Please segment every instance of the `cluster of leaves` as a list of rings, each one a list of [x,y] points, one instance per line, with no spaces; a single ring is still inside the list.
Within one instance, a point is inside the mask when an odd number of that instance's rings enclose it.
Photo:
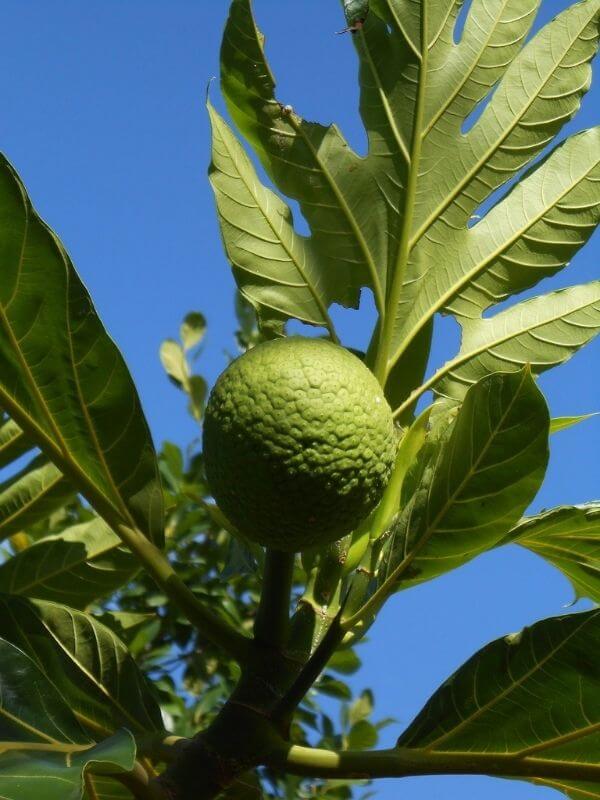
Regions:
[[[186,458],[174,443],[165,443],[159,457],[167,510],[167,551],[178,573],[199,598],[224,614],[232,625],[250,635],[257,615],[264,561],[264,550],[243,539],[230,525],[212,501],[203,471],[202,456],[196,442]],[[119,607],[141,619],[149,605],[157,610],[145,632],[151,639],[136,633],[133,645],[137,661],[160,691],[161,707],[169,716],[169,729],[182,736],[192,736],[197,730],[208,726],[230,695],[240,675],[239,665],[202,639],[192,625],[173,609],[147,576],[142,573],[135,582],[122,590],[118,597]],[[345,749],[364,749],[376,746],[379,731],[392,720],[371,721],[375,701],[371,690],[366,690],[356,699],[344,678],[358,672],[361,662],[353,647],[349,647],[335,654],[300,707],[290,732],[291,741],[298,744]],[[351,797],[353,781],[312,781],[268,770],[262,777],[264,796],[291,798],[319,795],[343,800]],[[238,326],[235,336],[240,351],[259,344],[263,337],[257,327],[254,311],[239,292],[234,299]],[[307,560],[296,564],[293,582],[292,609],[296,607],[307,580]],[[231,792],[236,798],[258,796],[257,779],[246,775]],[[167,374],[173,379],[171,363],[164,358],[167,347],[173,352],[177,345],[170,339],[161,346],[161,357]],[[181,355],[202,343],[199,336],[191,346],[181,334]],[[185,372],[192,380],[204,381],[200,376],[192,375],[190,365],[186,363]],[[332,703],[339,706],[339,726],[334,722]],[[185,319],[203,320],[202,315],[192,312]],[[192,361],[197,359],[199,352],[191,352]],[[190,407],[189,412],[197,419],[197,411]],[[185,384],[178,380],[177,385],[185,391]]]
[[[249,0],[233,0],[222,47],[222,90],[231,116],[281,194],[264,184],[231,127],[210,104],[214,154],[210,170],[225,246],[238,286],[239,348],[282,334],[291,318],[311,325],[338,342],[331,305],[357,306],[361,290],[372,290],[379,318],[363,356],[383,386],[403,433],[391,482],[374,513],[339,543],[294,559],[291,597],[284,598],[287,639],[278,643],[298,668],[274,710],[292,717],[286,762],[266,763],[231,786],[230,797],[351,796],[350,777],[472,771],[525,779],[560,789],[576,800],[600,796],[597,740],[600,723],[600,615],[595,610],[548,620],[483,648],[438,690],[391,750],[368,755],[386,721],[373,722],[370,693],[353,698],[345,678],[361,666],[355,648],[390,595],[454,569],[489,549],[515,542],[552,562],[570,578],[579,594],[600,601],[600,506],[563,507],[523,519],[545,476],[549,435],[580,420],[553,420],[534,378],[568,359],[600,330],[600,283],[596,281],[493,308],[560,271],[589,238],[599,219],[599,130],[582,131],[555,146],[555,137],[577,110],[590,81],[590,63],[597,46],[600,0],[582,0],[527,40],[540,0],[473,0],[459,40],[455,40],[460,1],[351,0],[344,5],[360,63],[361,112],[370,145],[365,158],[353,153],[338,129],[307,122],[279,101]],[[170,734],[187,737],[210,725],[233,690],[249,647],[256,648],[261,589],[269,582],[268,555],[246,542],[211,501],[197,445],[184,455],[173,443],[156,455],[132,380],[61,243],[37,215],[15,171],[0,161],[0,464],[8,476],[0,486],[0,650],[0,796],[15,800],[38,796],[92,800],[138,796],[162,767]],[[189,314],[176,341],[165,342],[160,354],[169,378],[188,396],[190,414],[201,422],[207,383],[191,367],[207,327],[201,313]],[[459,353],[426,377],[436,316],[452,313],[463,329]],[[312,235],[298,234],[283,194],[299,203]],[[435,402],[415,419],[416,403],[430,389]],[[342,703],[337,727],[325,697]]]
[[[597,50],[600,4],[587,0],[570,7],[528,41],[539,1],[472,2],[458,37],[460,2],[405,3],[401,0],[346,1],[344,5],[360,64],[360,111],[370,146],[364,157],[354,153],[338,128],[309,122],[277,98],[275,80],[248,0],[233,0],[221,50],[221,87],[229,115],[279,192],[264,184],[233,129],[209,102],[214,152],[210,170],[225,248],[240,290],[255,308],[264,334],[281,335],[290,318],[318,327],[337,341],[332,305],[357,306],[360,291],[372,291],[379,318],[364,357],[386,389],[396,420],[406,428],[392,482],[380,507],[351,540],[362,552],[362,573],[349,583],[341,624],[355,639],[362,635],[389,594],[435,577],[502,543],[517,542],[548,559],[570,576],[578,594],[599,600],[598,505],[562,508],[519,522],[541,485],[548,462],[548,435],[580,420],[552,420],[534,378],[565,361],[600,331],[600,283],[596,281],[530,298],[496,311],[494,307],[558,272],[588,240],[599,221],[600,129],[582,131],[557,144],[556,137],[576,112],[591,80],[590,62]],[[429,364],[436,315],[452,314],[463,330],[459,352],[444,365]],[[292,212],[282,194],[297,202],[310,229],[309,237],[296,232]],[[414,422],[415,403],[430,389],[436,402]],[[464,750],[478,750],[477,730],[465,721]],[[590,726],[572,736],[591,758]],[[504,751],[518,735],[502,729]],[[543,735],[537,730],[539,751],[545,748]]]
[[[0,785],[10,800],[31,798],[39,788],[34,775],[44,780],[57,776],[56,800],[62,800],[63,779],[73,784],[74,798],[85,783],[85,800],[132,796],[94,765],[94,760],[109,762],[109,773],[131,770],[135,753],[130,735],[118,731],[122,727],[137,733],[163,730],[163,721],[172,733],[186,738],[209,725],[232,692],[240,674],[239,664],[205,640],[147,575],[109,527],[88,508],[59,470],[36,451],[34,444],[5,413],[0,421],[0,466],[12,475],[0,486],[0,534],[4,542],[0,566],[0,595],[5,619],[0,628],[2,691],[15,696],[3,701],[0,714],[16,716],[13,727],[3,727],[2,753],[16,748],[14,732],[36,721],[36,735],[54,745],[26,766],[33,779],[20,793],[7,793],[15,769],[25,768],[21,755],[1,760]],[[251,634],[260,595],[262,551],[232,534],[218,508],[211,502],[197,442],[192,442],[186,455],[173,443],[165,443],[158,456],[166,509],[165,546],[169,559],[194,594],[239,630]],[[304,702],[292,731],[295,743],[347,747],[369,747],[376,743],[378,726],[370,723],[373,698],[369,691],[356,700],[343,677],[357,672],[361,661],[351,648],[336,656]],[[182,323],[182,347],[169,339],[161,348],[161,358],[169,378],[184,377],[175,384],[192,397],[189,387],[206,385],[202,376],[193,374],[185,355],[200,345],[205,327],[202,315],[192,312]],[[315,784],[271,771],[263,776],[274,797],[312,796]],[[236,303],[240,328],[235,337],[243,349],[262,339],[246,302],[238,296]],[[349,781],[319,782],[319,792],[340,800],[350,796]],[[231,791],[231,797],[257,797],[261,785],[247,775]],[[41,671],[51,660],[61,665],[70,677],[56,688]],[[319,705],[323,697],[341,705],[341,727],[337,733],[332,719]],[[87,672],[93,665],[95,690],[111,708],[108,712],[94,701]],[[87,753],[87,743],[96,734],[115,737]],[[299,595],[306,578],[299,563],[293,583]],[[50,627],[57,643],[54,648],[44,641],[43,626]],[[67,775],[65,757],[80,750],[87,755],[76,757]],[[203,408],[190,401],[189,412],[195,419],[201,417]],[[141,691],[144,705],[139,707],[133,697]],[[34,695],[34,703],[24,701],[24,691]],[[79,749],[63,750],[69,741]]]

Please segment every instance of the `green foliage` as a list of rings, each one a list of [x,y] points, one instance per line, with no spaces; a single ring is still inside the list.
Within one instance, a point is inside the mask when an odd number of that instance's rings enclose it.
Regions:
[[[400,580],[404,587],[429,579],[461,564],[493,546],[503,537],[507,528],[517,522],[535,496],[542,482],[548,459],[548,436],[549,418],[543,397],[526,370],[512,375],[498,373],[483,379],[469,390],[452,425],[443,418],[437,421],[438,429],[446,428],[432,444],[427,444],[416,459],[405,483],[400,504],[403,510],[394,530],[382,580]]]
[[[207,385],[205,380],[199,375],[192,374],[190,362],[188,355],[191,350],[192,359],[199,354],[206,329],[206,320],[200,312],[189,312],[180,326],[180,343],[168,338],[162,344],[160,350],[161,361],[168,376],[172,383],[187,394],[189,399],[188,408],[191,415],[198,421],[202,419],[203,415],[207,392]]]
[[[600,502],[579,506],[557,508],[523,520],[508,534],[507,541],[512,541],[538,554],[560,569],[572,581],[577,597],[587,597],[600,604]]]
[[[378,2],[354,39],[361,63],[361,113],[370,140],[366,159],[353,153],[338,130],[309,123],[282,107],[274,96],[275,84],[264,55],[264,42],[253,21],[249,0],[234,0],[222,49],[222,86],[230,114],[281,191],[298,201],[313,233],[303,245],[319,254],[318,264],[339,287],[368,286],[373,290],[380,318],[374,358],[377,372],[401,405],[408,399],[396,393],[417,366],[410,348],[437,311],[455,314],[466,327],[461,359],[475,330],[488,351],[494,344],[493,330],[502,320],[481,320],[482,311],[560,269],[588,238],[599,218],[596,198],[598,130],[587,131],[571,138],[528,174],[478,224],[470,225],[472,214],[498,188],[534,160],[576,110],[590,80],[589,61],[596,50],[598,3],[582,2],[565,11],[519,52],[533,20],[536,0],[513,0],[491,15],[482,3],[475,3],[458,46],[451,39],[459,4],[422,5],[422,21],[397,2]],[[303,318],[285,304],[291,291],[269,279],[261,251],[245,250],[245,270],[268,281],[268,301],[248,295],[264,317],[275,312]],[[461,125],[497,81],[501,81],[478,122],[461,136]],[[235,219],[261,220],[260,207],[245,215],[240,201]],[[242,240],[225,226],[221,227],[227,248]],[[522,322],[538,326],[535,304],[523,314]],[[557,302],[557,319],[571,312]],[[327,306],[332,289],[320,295]],[[213,161],[213,186],[218,165]]]
[[[166,800],[165,785],[177,800],[371,797],[371,778],[465,772],[517,778],[557,789],[575,800],[600,796],[599,611],[548,619],[484,647],[442,685],[392,749],[372,752],[390,719],[377,720],[372,690],[352,694],[361,661],[356,648],[389,596],[456,568],[492,548],[516,543],[563,571],[579,596],[600,602],[599,503],[559,508],[523,518],[544,479],[549,437],[593,415],[551,418],[535,378],[570,358],[600,331],[599,281],[514,300],[566,266],[590,237],[600,218],[599,128],[557,139],[589,87],[598,37],[600,0],[581,0],[529,37],[539,0],[472,1],[458,42],[454,40],[461,1],[350,0],[341,4],[359,61],[360,111],[369,142],[365,157],[353,152],[338,128],[307,121],[279,99],[249,0],[233,0],[221,50],[221,88],[234,127],[208,103],[213,140],[210,174],[226,253],[237,282],[237,355],[285,334],[289,319],[306,323],[339,346],[334,304],[357,308],[362,291],[373,293],[378,321],[358,353],[389,401],[399,432],[392,475],[379,505],[362,522],[354,513],[342,540],[297,554],[265,551],[252,540],[247,519],[214,502],[198,437],[183,450],[169,441],[156,454],[133,382],[59,239],[38,217],[17,174],[4,158],[0,163],[0,793],[9,800]],[[203,315],[193,310],[159,352],[163,367],[198,423],[204,420],[208,384],[196,368],[208,326]],[[444,364],[431,363],[430,352],[440,314],[452,315],[461,328],[461,348]],[[311,233],[299,234],[287,199],[297,202]],[[244,144],[250,145],[272,187],[264,184]],[[342,433],[328,415],[335,403],[319,395],[326,422]],[[250,425],[239,431],[239,448],[250,440]],[[433,389],[433,403],[417,405]]]
[[[36,457],[25,468],[0,485],[0,538],[3,539],[46,518],[54,511],[64,506],[74,495],[73,487],[56,467],[43,457]]]
[[[517,634],[492,642],[461,667],[428,702],[422,712],[398,741],[398,748],[423,748],[435,753],[451,752],[495,754],[509,762],[505,773],[510,776],[510,757],[518,754],[520,758],[533,757],[540,762],[538,769],[550,768],[554,761],[581,767],[581,776],[585,775],[583,767],[597,764],[597,731],[600,720],[600,672],[597,659],[600,612],[596,610],[543,621]],[[599,781],[587,784],[588,792],[599,792],[600,785]],[[561,788],[572,796],[568,783]],[[553,781],[535,780],[552,785]]]
[[[162,730],[161,716],[153,695],[127,649],[115,634],[92,616],[58,604],[6,595],[1,597],[0,637],[18,647],[36,663],[38,668],[51,675],[54,685],[83,728],[93,733],[99,731],[108,736],[123,726],[135,732]]]
[[[108,739],[95,739],[100,743],[95,745],[90,733],[85,731],[63,693],[46,677],[45,669],[8,641],[0,639],[1,684],[0,713],[2,721],[0,725],[0,791],[6,800],[30,800],[42,796],[51,800],[62,800],[81,797],[86,773],[90,768],[96,773],[115,773],[132,771],[135,758],[135,743],[129,731],[121,731]]]
[[[135,742],[127,730],[107,740],[81,751],[60,756],[55,754],[42,753],[33,755],[22,752],[3,756],[0,774],[0,790],[5,800],[33,800],[38,797],[43,797],[47,800],[69,800],[81,797],[84,786],[88,786],[88,772],[97,775],[117,775],[130,772],[135,765]],[[109,800],[111,795],[104,795],[104,800]],[[23,782],[23,775],[27,775],[27,780]]]
[[[532,364],[532,370],[537,374],[564,362],[577,350],[593,338],[600,330],[600,280],[589,284],[570,288],[522,302],[491,318],[465,323],[461,350],[455,359],[442,368],[443,379],[435,385],[436,390],[445,395],[458,398],[463,396],[466,388],[485,376],[498,371],[518,370],[526,364]]]
[[[64,603],[74,608],[82,609],[116,591],[128,582],[139,569],[139,564],[129,551],[123,547],[120,539],[101,519],[95,518],[89,521],[65,528],[59,533],[41,538],[0,565],[0,586],[12,594]]]
[[[113,514],[159,543],[162,537],[161,499],[152,443],[133,383],[120,353],[105,332],[63,246],[35,212],[18,177],[4,158],[0,164],[1,244],[3,256],[0,295],[0,404],[18,424],[29,432],[30,437],[103,514]],[[23,280],[23,264],[27,264],[27,280]]]

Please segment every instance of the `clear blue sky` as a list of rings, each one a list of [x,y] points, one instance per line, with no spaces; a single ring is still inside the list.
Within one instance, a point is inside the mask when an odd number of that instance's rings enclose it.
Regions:
[[[157,443],[167,438],[184,444],[198,433],[185,414],[182,398],[164,378],[156,355],[161,339],[176,334],[181,317],[192,308],[205,311],[210,324],[202,367],[212,381],[224,365],[224,349],[233,347],[232,280],[222,252],[206,170],[209,157],[209,132],[203,104],[207,80],[217,73],[220,36],[228,5],[227,0],[26,0],[4,0],[2,7],[2,48],[0,56],[0,147],[20,172],[39,211],[63,239],[107,326],[125,354],[135,378]],[[437,581],[397,597],[388,605],[361,654],[366,665],[355,686],[374,685],[380,714],[399,719],[384,743],[389,745],[440,682],[484,643],[540,618],[561,613],[573,596],[567,581],[540,560],[512,547],[482,558]],[[355,60],[350,38],[333,35],[344,24],[337,2],[255,0],[257,16],[268,37],[268,51],[279,82],[279,98],[310,119],[338,122],[351,142],[360,148],[365,144],[356,109]],[[535,508],[580,502],[599,496],[600,417],[553,438],[551,467]],[[380,782],[378,798],[413,800],[474,800],[485,793],[487,799],[526,800],[555,796],[552,791],[512,782],[460,777]],[[555,416],[600,410],[599,346],[598,342],[541,380]],[[598,237],[553,284],[562,285],[598,278]],[[597,124],[600,93],[597,81],[571,131]],[[366,319],[344,316],[343,328],[352,343],[365,337]],[[563,0],[544,0],[541,16],[546,21],[567,4]]]

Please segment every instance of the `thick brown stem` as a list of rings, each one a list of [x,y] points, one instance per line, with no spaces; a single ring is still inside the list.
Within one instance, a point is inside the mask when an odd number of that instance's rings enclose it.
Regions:
[[[157,779],[156,783],[165,796],[166,800],[211,800],[219,795],[235,778],[235,772],[231,767],[227,769],[226,764],[220,753],[216,752],[202,734],[185,743],[181,750],[179,756],[163,775]]]
[[[274,723],[265,714],[250,706],[247,701],[252,698],[251,680],[245,677],[230,700],[207,730],[177,746],[178,755],[157,782],[169,800],[213,800],[244,773],[266,762],[271,754],[281,746],[282,738]]]

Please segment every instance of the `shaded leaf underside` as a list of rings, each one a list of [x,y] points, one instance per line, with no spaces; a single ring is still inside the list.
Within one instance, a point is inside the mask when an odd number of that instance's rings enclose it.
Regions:
[[[524,45],[540,0],[473,0],[459,42],[453,40],[460,3],[449,0],[408,4],[395,0],[373,0],[365,25],[353,37],[360,61],[361,113],[369,141],[368,155],[359,159],[336,128],[307,122],[275,98],[275,83],[264,54],[264,41],[253,20],[249,0],[234,0],[223,39],[221,84],[229,112],[279,190],[298,202],[312,232],[308,240],[293,233],[291,212],[273,192],[260,185],[253,167],[221,120],[214,136],[220,163],[213,162],[212,176],[223,221],[224,240],[242,289],[253,295],[253,304],[279,323],[288,316],[328,326],[325,310],[342,289],[372,288],[380,317],[373,359],[385,358],[385,374],[393,384],[387,391],[397,407],[405,402],[425,364],[429,346],[413,347],[420,336],[425,346],[432,317],[439,312],[454,313],[465,326],[464,352],[470,339],[489,336],[493,320],[481,319],[485,309],[561,270],[588,239],[599,221],[600,134],[597,128],[572,136],[536,166],[474,226],[472,218],[493,193],[532,164],[576,112],[591,80],[590,62],[597,48],[599,0],[584,0],[566,10]],[[268,198],[269,213],[300,255],[290,259],[291,246],[281,257],[281,236],[273,238],[273,226],[254,199],[249,203],[248,185],[256,197]],[[233,160],[247,172],[246,193],[221,191],[225,185],[241,187],[239,166],[233,183]],[[588,314],[593,326],[569,352],[587,343],[599,326],[597,304]],[[314,255],[313,280],[298,280],[297,264],[310,263]],[[499,369],[481,357],[474,367],[484,375]],[[542,342],[538,349],[547,368],[566,359],[552,360]],[[466,118],[482,103],[487,103],[473,124],[463,129]],[[251,243],[246,218],[264,238]],[[524,363],[527,342],[512,340]],[[235,159],[223,157],[225,134]],[[530,305],[523,308],[522,317],[536,310]]]
[[[589,766],[600,771],[597,754],[600,734],[600,670],[596,656],[600,643],[600,611],[596,610],[542,621],[516,635],[497,640],[486,646],[457,671],[428,702],[423,710],[399,740],[399,748],[418,748],[427,752],[477,755],[511,757],[532,765],[534,782],[559,787],[578,800],[599,793],[600,781],[588,782],[553,781],[547,772],[556,763],[583,769]],[[510,763],[506,763],[506,775],[510,774]]]
[[[453,424],[443,416],[437,424],[440,434],[422,449],[403,485],[402,513],[397,523],[382,578],[397,574],[403,588],[432,578],[462,564],[499,542],[519,519],[539,489],[547,465],[549,416],[544,400],[527,370],[517,373],[492,375],[470,388]]]

